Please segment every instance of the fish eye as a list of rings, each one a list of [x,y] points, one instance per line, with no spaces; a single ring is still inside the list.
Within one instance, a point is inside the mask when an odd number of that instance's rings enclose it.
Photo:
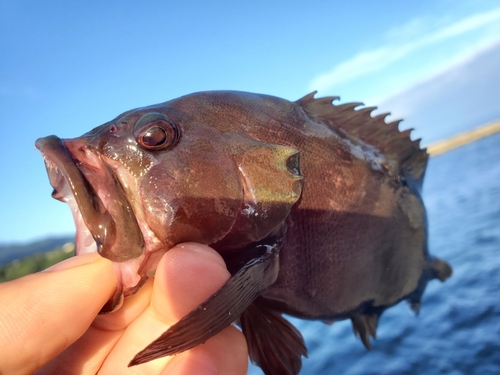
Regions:
[[[163,145],[167,142],[167,135],[165,129],[159,126],[153,126],[144,133],[141,138],[143,145],[149,147],[159,147]]]
[[[177,125],[165,115],[158,113],[149,113],[140,118],[134,126],[134,135],[139,146],[147,150],[158,150],[168,148],[174,145],[177,141],[179,137],[179,131]]]

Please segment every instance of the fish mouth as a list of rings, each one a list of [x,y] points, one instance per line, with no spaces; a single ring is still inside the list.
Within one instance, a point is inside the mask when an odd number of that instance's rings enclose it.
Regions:
[[[54,188],[52,197],[66,203],[70,206],[76,224],[76,254],[80,254],[96,251],[104,257],[114,262],[122,263],[141,256],[144,251],[144,239],[132,209],[119,182],[111,170],[91,147],[87,146],[84,138],[63,140],[54,135],[36,140],[35,146],[42,152],[51,186]]]

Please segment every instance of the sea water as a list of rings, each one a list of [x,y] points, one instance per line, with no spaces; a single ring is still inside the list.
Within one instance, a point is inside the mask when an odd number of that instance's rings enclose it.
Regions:
[[[289,318],[303,333],[309,353],[309,358],[303,360],[302,374],[341,374],[345,375],[392,374],[500,374],[500,133],[430,159],[425,179],[423,197],[427,208],[429,224],[429,247],[432,254],[449,262],[453,268],[453,276],[444,283],[434,280],[429,283],[422,299],[420,314],[416,317],[404,302],[386,311],[381,317],[377,331],[377,339],[372,342],[372,351],[367,351],[359,339],[355,338],[349,321],[336,322],[333,326],[329,327],[319,322],[312,322]],[[260,369],[252,366],[248,372],[252,375],[262,374]]]

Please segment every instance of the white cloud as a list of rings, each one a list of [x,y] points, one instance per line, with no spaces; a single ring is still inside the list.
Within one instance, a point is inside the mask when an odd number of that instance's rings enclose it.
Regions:
[[[433,141],[451,136],[460,132],[485,123],[499,119],[500,113],[498,102],[500,95],[500,76],[498,69],[500,62],[500,42],[479,52],[437,75],[428,78],[411,87],[397,93],[380,103],[379,109],[374,113],[391,111],[393,115],[390,119],[405,118],[401,128],[415,128],[414,138],[423,137],[425,145]]]
[[[427,38],[423,38],[425,44],[435,43],[453,37],[460,35],[478,28],[490,25],[500,21],[500,8],[490,11],[471,16],[463,20],[450,25],[439,30]]]
[[[314,78],[309,85],[311,90],[324,90],[342,82],[346,82],[367,74],[381,70],[391,65],[418,50],[428,46],[446,41],[450,39],[482,28],[486,29],[486,36],[482,35],[482,40],[488,39],[489,44],[500,39],[500,31],[497,26],[500,25],[500,8],[487,12],[476,14],[423,35],[406,42],[389,44],[376,49],[362,52],[351,58],[336,65],[329,71],[319,75]],[[424,30],[423,20],[414,20],[406,25],[401,26],[402,34],[412,34],[416,30]],[[484,48],[484,42],[478,44],[478,49]],[[394,29],[390,34],[394,36],[398,34]]]
[[[382,107],[381,103],[398,96],[412,89],[417,86],[433,80],[437,77],[448,72],[455,71],[461,66],[475,59],[489,49],[494,48],[500,43],[500,38],[492,42],[490,38],[483,38],[474,41],[473,43],[465,44],[453,53],[448,55],[444,58],[432,61],[432,71],[426,71],[420,74],[410,71],[407,73],[407,77],[402,78],[398,76],[385,78],[385,82],[384,89],[380,89],[364,99],[367,105],[374,105]],[[404,112],[393,113],[398,118],[407,116],[410,111],[402,111]],[[401,85],[401,81],[406,81],[405,85]],[[408,108],[413,107],[409,102]]]

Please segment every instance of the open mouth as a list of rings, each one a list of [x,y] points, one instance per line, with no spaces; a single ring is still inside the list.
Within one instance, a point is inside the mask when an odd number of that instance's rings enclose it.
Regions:
[[[42,153],[45,163],[50,183],[53,188],[52,197],[68,204],[74,217],[76,229],[77,254],[101,250],[107,238],[114,230],[114,225],[100,198],[97,196],[68,153],[61,139],[55,136],[50,136],[36,140],[36,146]]]
[[[144,239],[136,218],[122,187],[110,168],[95,151],[85,143],[85,138],[62,140],[55,135],[36,140],[36,147],[42,152],[51,186],[54,188],[52,196],[56,199],[66,203],[70,206],[76,226],[76,255],[97,251],[101,255],[113,262],[117,273],[118,285],[115,295],[105,310],[115,309],[121,302],[122,298],[135,293],[147,279],[147,275],[141,275],[140,267],[144,259]]]
[[[77,143],[73,140],[65,141],[71,144],[71,149],[67,148],[64,141],[56,136],[50,136],[36,140],[36,147],[42,152],[46,166],[50,183],[54,190],[52,194],[54,198],[69,204],[74,216],[77,232],[77,253],[90,252],[94,248],[90,236],[95,243],[97,251],[104,257],[114,262],[123,262],[138,257],[143,253],[144,241],[136,219],[121,186],[112,173],[97,154],[85,147],[83,142]]]

